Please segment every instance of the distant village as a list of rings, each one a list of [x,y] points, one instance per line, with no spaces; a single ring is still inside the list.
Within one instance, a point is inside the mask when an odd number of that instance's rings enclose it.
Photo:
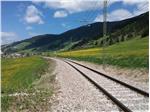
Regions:
[[[42,53],[8,53],[10,54],[2,52],[1,53],[1,57],[4,58],[16,58],[27,57],[35,55],[45,55]]]

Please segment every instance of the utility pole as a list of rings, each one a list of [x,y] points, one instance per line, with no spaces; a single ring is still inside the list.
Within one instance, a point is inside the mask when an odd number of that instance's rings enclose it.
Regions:
[[[105,57],[106,59],[105,54],[105,48],[106,44],[107,32],[107,0],[104,0],[103,5],[103,36],[102,43],[103,41],[102,45],[103,43],[102,48],[103,52],[102,50],[103,54],[103,69],[105,69]]]
[[[107,33],[107,0],[104,0],[103,14],[103,37],[106,37]]]

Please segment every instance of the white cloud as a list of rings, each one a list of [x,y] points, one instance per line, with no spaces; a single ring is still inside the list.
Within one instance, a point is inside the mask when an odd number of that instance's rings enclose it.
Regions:
[[[4,37],[13,36],[17,35],[13,32],[1,32],[1,36]]]
[[[46,7],[54,9],[65,10],[71,14],[72,13],[80,12],[82,11],[93,10],[98,9],[103,7],[103,1],[102,1],[94,0],[96,1],[88,0],[67,0],[69,1],[65,0],[57,0],[53,1],[55,0],[48,1],[44,1],[42,0],[41,2],[37,1],[34,0],[34,3],[44,3]]]
[[[108,2],[110,5],[116,2],[121,2],[125,5],[136,5],[144,2],[148,2],[148,0],[108,0]]]
[[[142,2],[138,4],[137,5],[137,9],[133,11],[135,12],[133,12],[135,16],[136,16],[148,11],[149,9],[149,5],[148,1],[144,1],[146,2]]]
[[[33,0],[33,3],[37,4],[41,3],[46,5],[45,6],[50,8],[57,9],[64,9],[68,11],[69,13],[73,13],[78,12],[89,10],[102,9],[103,7],[103,0],[48,0],[50,1],[46,0]],[[109,6],[116,2],[121,2],[125,5],[137,5],[143,3],[147,3],[148,5],[148,0],[108,0],[108,4]]]
[[[119,9],[115,10],[108,14],[107,19],[109,21],[116,21],[125,19],[133,17],[139,15],[148,11],[149,9],[149,4],[148,0],[115,0],[116,3],[116,1],[120,1],[125,5],[135,5],[136,7],[133,11],[133,12],[128,11],[130,10],[124,9]],[[103,15],[98,15],[95,19],[94,21],[96,22],[99,21],[103,21]]]
[[[68,12],[68,14],[70,14],[84,11],[91,10],[95,10],[102,9],[103,7],[103,0],[68,0],[70,1],[66,0],[49,0],[51,1],[43,0],[33,0],[37,3],[35,4],[40,3],[41,3],[45,5],[45,6],[49,8],[54,9],[64,10]],[[147,0],[108,0],[108,6],[109,6],[116,2],[122,2],[123,5],[128,5],[126,6],[131,5],[129,6],[134,5],[138,8],[136,9],[132,12],[131,12],[126,9],[118,9],[110,13],[108,17],[108,20],[112,21],[125,19],[128,18],[141,14],[147,11],[148,11],[148,7],[149,1]],[[102,15],[100,15],[94,20],[97,21],[102,20]],[[115,14],[115,18],[114,16]]]
[[[148,2],[148,0],[119,0],[117,1],[122,1],[124,3],[122,4],[129,5],[135,5],[140,4],[144,2]]]
[[[107,21],[117,21],[122,20],[133,17],[133,14],[128,11],[129,10],[122,9],[118,9],[113,11],[107,15]],[[101,21],[103,21],[103,15],[100,15],[96,17],[94,21],[96,22]]]
[[[102,9],[103,7],[103,1],[105,0],[48,0],[50,1],[46,0],[33,0],[33,3],[37,4],[41,3],[46,5],[45,6],[50,8],[57,9],[64,9],[68,11],[69,13],[73,13],[78,12],[90,10]],[[116,2],[121,2],[125,5],[134,5],[144,2],[148,2],[148,0],[108,0],[108,6],[109,6]]]
[[[19,38],[16,33],[12,32],[1,32],[1,43],[2,45],[11,43],[19,40]]]
[[[109,14],[108,15],[108,20],[111,21],[117,21],[115,20],[119,21],[117,20],[122,20],[133,17],[133,14],[127,10],[123,9],[120,9],[116,10],[112,12]]]
[[[136,16],[146,12],[149,10],[149,0],[122,0],[123,4],[126,5],[134,5],[138,8],[133,11],[134,16]]]
[[[103,20],[103,15],[98,15],[94,20],[94,22],[102,22]]]
[[[67,15],[68,15],[66,11],[60,10],[62,11],[57,11],[54,13],[54,17],[57,18],[67,17]]]
[[[26,23],[30,23],[31,25],[31,23],[44,24],[44,22],[41,17],[42,16],[42,12],[41,12],[33,5],[31,5],[27,7],[26,14],[24,18],[26,22]]]
[[[30,26],[27,26],[26,29],[27,30],[31,30],[34,29]]]

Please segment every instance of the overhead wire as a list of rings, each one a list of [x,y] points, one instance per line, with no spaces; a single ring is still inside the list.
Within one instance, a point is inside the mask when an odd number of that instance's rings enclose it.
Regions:
[[[97,2],[99,1],[97,1],[92,2],[94,1],[91,2],[92,6],[93,10],[92,8],[90,11],[89,10],[87,14],[89,15],[85,16],[86,18],[84,22],[83,20],[83,25],[89,27],[89,23],[91,23],[91,18],[93,18],[93,14],[97,8]],[[86,33],[88,32],[84,32]],[[86,35],[87,35],[88,34],[86,34]]]
[[[96,2],[91,2],[93,9],[94,10],[91,10],[86,13],[84,13],[84,17],[85,17],[87,18],[82,21],[81,22],[82,25],[81,26],[89,27],[88,26],[91,21],[91,18],[93,18],[93,14],[94,12],[97,8],[97,2],[99,1],[94,1]],[[83,37],[87,36],[87,32],[85,31],[81,34],[85,36]],[[92,5],[92,3],[93,3],[93,4]]]

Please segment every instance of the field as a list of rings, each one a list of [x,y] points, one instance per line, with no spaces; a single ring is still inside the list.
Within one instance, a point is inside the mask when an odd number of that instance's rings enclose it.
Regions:
[[[12,100],[14,100],[15,101],[17,99],[10,97],[7,96],[10,94],[18,93],[20,92],[24,92],[28,89],[32,87],[32,83],[41,77],[41,75],[46,69],[48,64],[43,58],[35,56],[31,56],[33,57],[28,57],[12,59],[2,59],[2,75],[1,77],[2,81],[1,82],[2,86],[1,85],[2,93],[2,110],[4,111],[8,109],[8,107]]]
[[[2,93],[11,93],[16,91],[20,91],[25,88],[29,87],[32,83],[32,82],[40,77],[40,73],[42,73],[47,64],[42,58],[38,57],[27,57],[25,58],[9,59],[2,59]]]
[[[103,64],[101,63],[107,64],[114,65],[122,67],[137,68],[148,68],[148,37],[142,38],[138,37],[131,40],[130,40],[106,47],[102,48],[92,48],[80,50],[64,52],[61,52],[57,53],[57,56],[68,58],[70,58],[78,60],[88,61],[93,62],[99,64]]]

